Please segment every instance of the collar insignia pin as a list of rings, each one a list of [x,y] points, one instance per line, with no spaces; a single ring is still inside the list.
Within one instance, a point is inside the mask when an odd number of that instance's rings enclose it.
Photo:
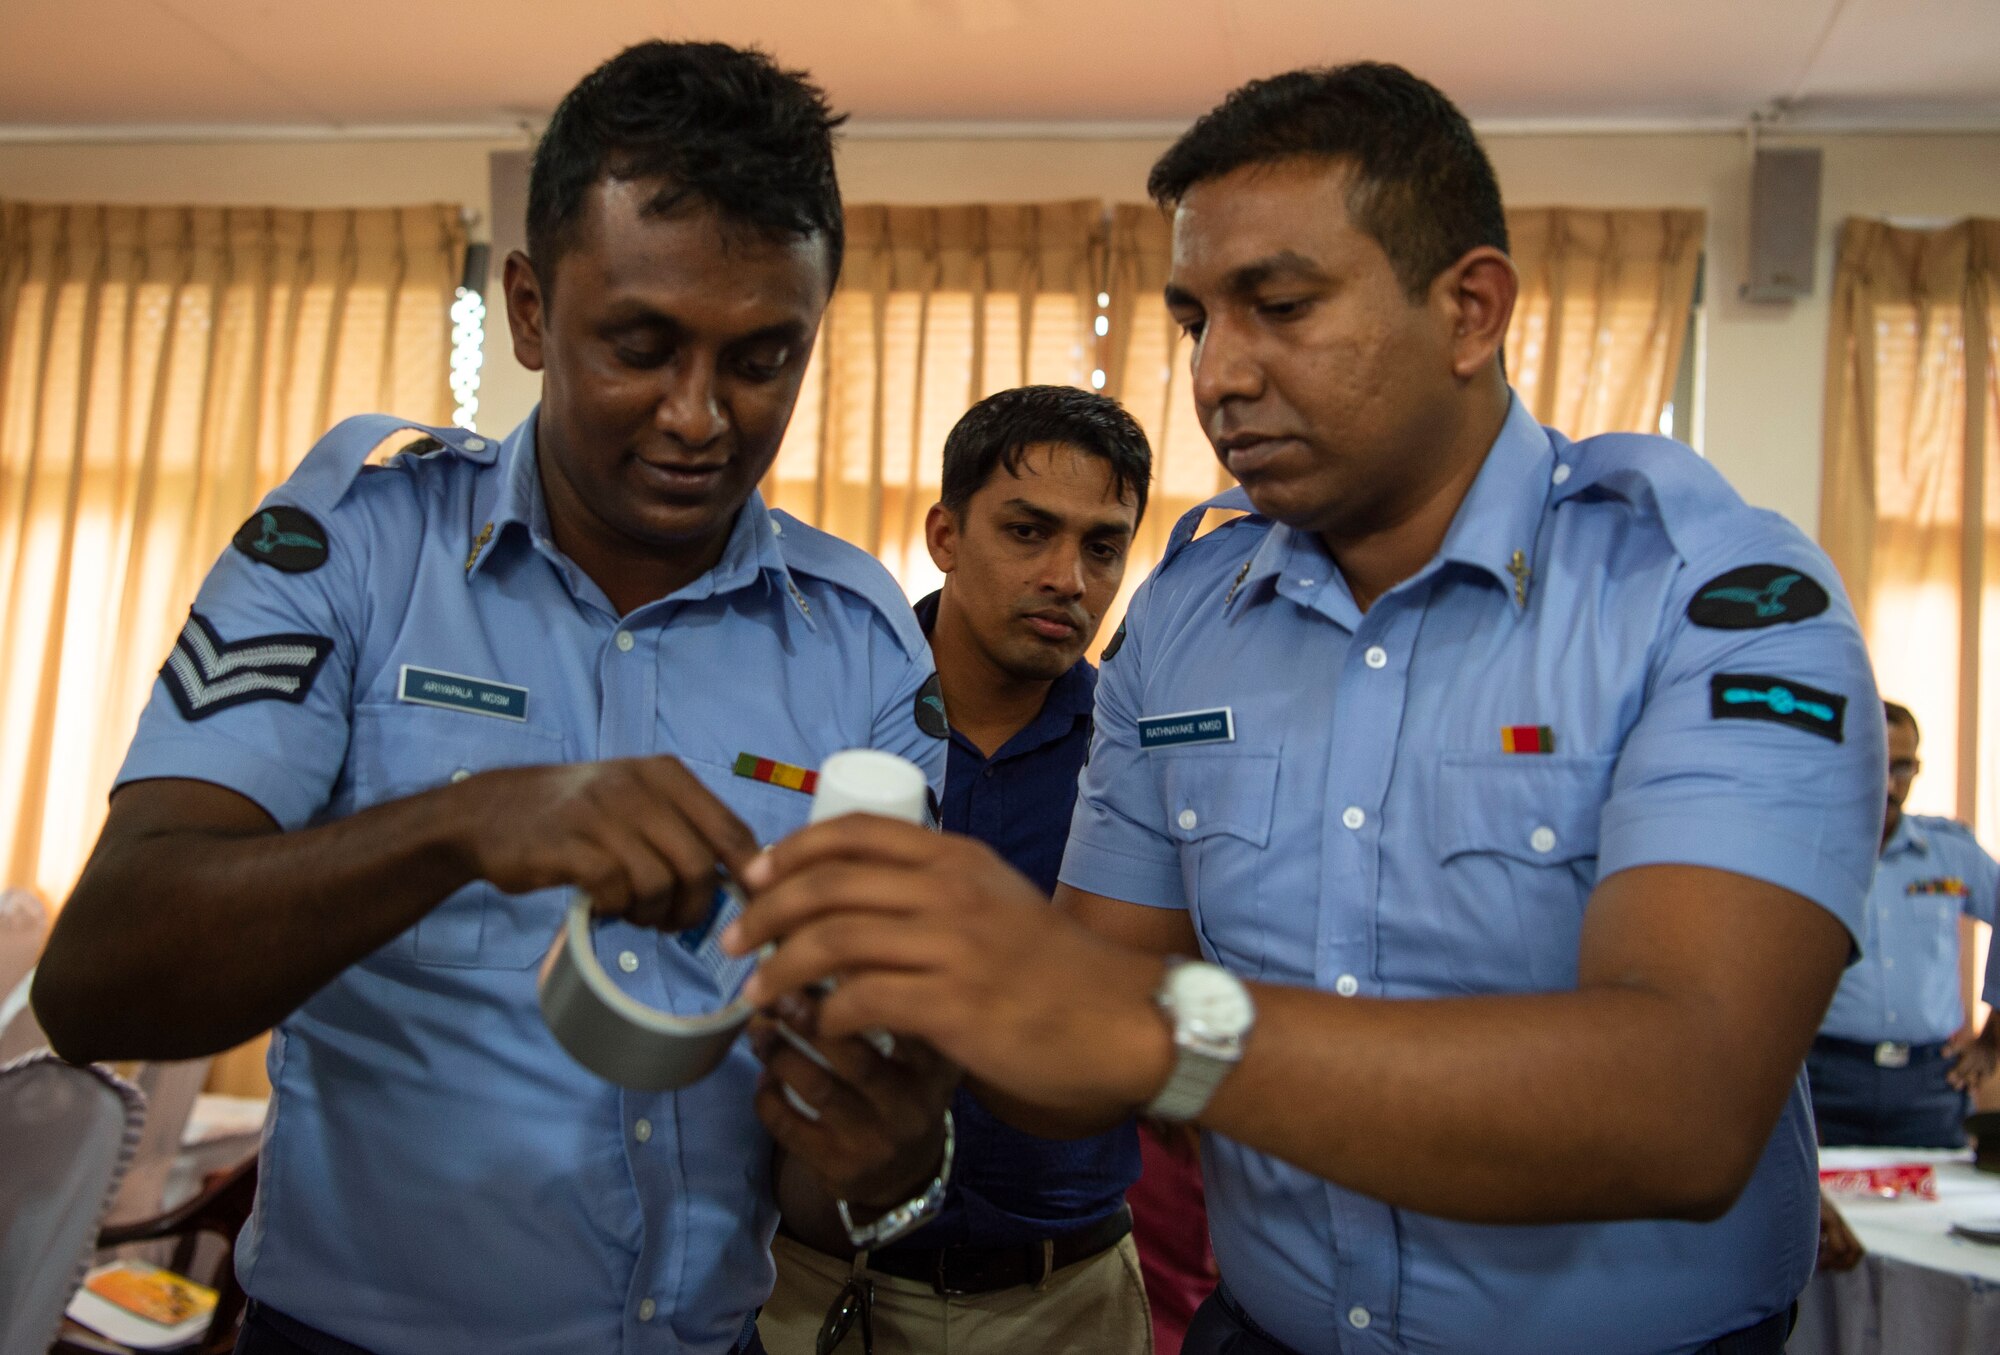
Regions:
[[[465,563],[465,569],[468,574],[476,563],[481,552],[485,547],[493,535],[494,528],[492,523],[488,522],[480,530],[470,550]]]
[[[1514,578],[1514,595],[1517,605],[1525,608],[1529,583],[1532,577],[1532,571],[1522,550],[1516,549],[1506,570]]]
[[[1253,562],[1253,559],[1246,559],[1231,584],[1225,596],[1223,606],[1227,608],[1245,580]]]

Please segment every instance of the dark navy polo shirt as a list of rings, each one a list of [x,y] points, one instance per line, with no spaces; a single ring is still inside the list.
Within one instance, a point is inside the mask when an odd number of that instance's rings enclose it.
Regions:
[[[952,1103],[959,1150],[944,1211],[901,1246],[920,1251],[951,1245],[1001,1246],[1035,1241],[1088,1226],[1116,1213],[1141,1167],[1136,1131],[1130,1123],[1105,1134],[1082,1139],[1049,1141],[1012,1128],[988,1112],[963,1088]],[[1046,893],[1053,893],[1067,840],[1079,775],[1089,751],[1097,672],[1081,659],[1053,684],[1041,712],[990,759],[954,728],[950,736],[942,816],[943,829],[983,841]],[[918,618],[928,635],[936,619],[939,594],[933,593],[915,605]]]

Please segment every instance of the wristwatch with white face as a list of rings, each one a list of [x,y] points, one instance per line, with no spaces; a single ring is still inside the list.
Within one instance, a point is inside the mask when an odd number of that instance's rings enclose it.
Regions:
[[[1203,1111],[1223,1077],[1242,1057],[1243,1041],[1255,1023],[1255,1007],[1248,990],[1238,979],[1217,965],[1173,956],[1154,999],[1172,1031],[1177,1057],[1170,1077],[1145,1112],[1167,1121],[1191,1121]]]

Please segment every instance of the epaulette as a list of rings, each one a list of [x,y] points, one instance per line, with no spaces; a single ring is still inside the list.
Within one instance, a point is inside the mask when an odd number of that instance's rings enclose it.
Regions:
[[[497,457],[501,442],[461,428],[432,426],[383,414],[363,414],[344,419],[317,441],[286,481],[266,496],[263,507],[280,503],[323,515],[331,512],[344,499],[376,448],[401,431],[413,431],[435,442],[439,450],[432,454],[450,454],[481,464],[492,464]]]
[[[1257,516],[1246,492],[1238,485],[1192,508],[1177,520],[1155,570],[1164,570],[1177,554],[1194,541],[1207,515],[1212,511],[1226,511],[1247,514],[1258,522],[1268,521]]]
[[[1682,443],[1655,434],[1611,433],[1572,442],[1551,430],[1551,438],[1559,463],[1571,470],[1552,498],[1558,503],[1594,491],[1620,499],[1656,517],[1676,551],[1685,559],[1701,558],[1727,549],[1744,534],[1744,513],[1756,513],[1710,462]]]
[[[778,526],[777,542],[788,569],[795,573],[827,582],[863,599],[879,612],[904,648],[913,657],[928,653],[928,643],[911,605],[890,572],[872,556],[852,544],[806,524],[790,514],[774,508],[769,515]]]
[[[1941,834],[1977,844],[1977,838],[1972,828],[1959,820],[1950,817],[1912,814],[1907,816],[1928,833]]]

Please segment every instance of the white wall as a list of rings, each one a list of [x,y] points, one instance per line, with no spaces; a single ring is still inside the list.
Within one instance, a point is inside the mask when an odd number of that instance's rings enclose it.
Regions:
[[[1699,444],[1750,500],[1786,513],[1809,531],[1816,527],[1827,304],[1835,230],[1848,214],[1947,220],[1968,215],[2000,216],[2000,136],[1841,136],[1788,140],[1784,144],[1818,144],[1826,150],[1817,294],[1791,305],[1751,305],[1736,298],[1747,242],[1749,151],[1741,136],[1709,135],[1497,136],[1487,139],[1508,201],[1519,205],[1693,206],[1709,213],[1705,397]],[[485,212],[487,153],[511,143],[393,141],[206,145],[0,145],[0,198],[52,201],[187,202],[319,206],[455,201]],[[1098,197],[1111,201],[1142,201],[1145,172],[1165,143],[1158,140],[851,139],[842,150],[842,180],[849,201],[906,203]],[[490,325],[482,426],[509,427],[534,400],[535,380],[512,363],[497,314]]]

